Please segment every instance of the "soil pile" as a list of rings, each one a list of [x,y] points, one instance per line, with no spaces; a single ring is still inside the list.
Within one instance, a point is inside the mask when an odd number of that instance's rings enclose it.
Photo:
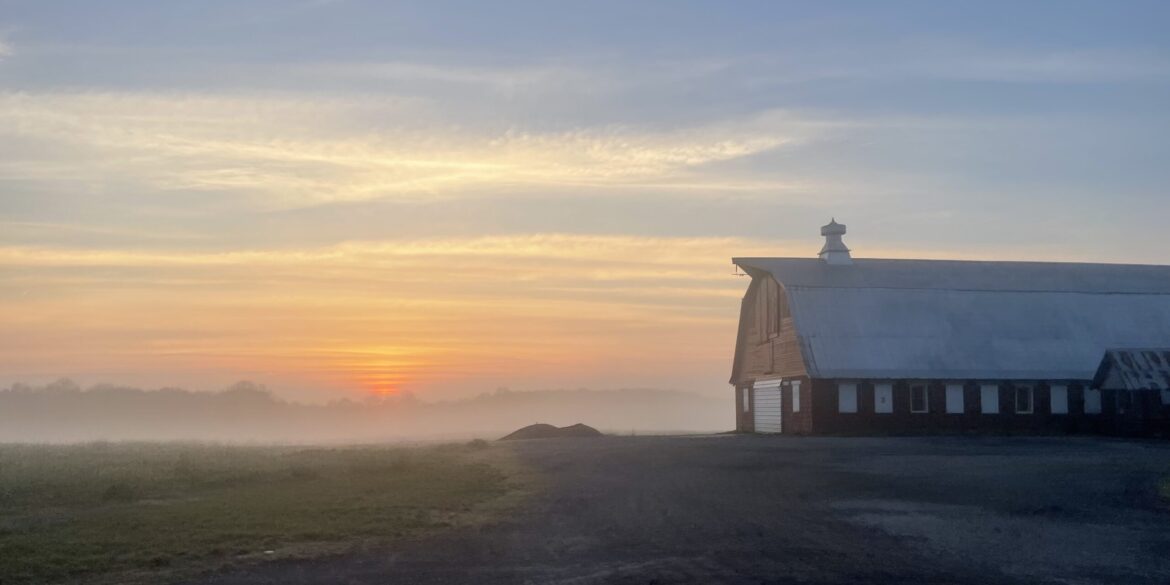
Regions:
[[[580,423],[560,428],[547,424],[539,423],[524,427],[500,439],[502,440],[542,439],[572,437],[599,437],[603,434],[592,427]]]

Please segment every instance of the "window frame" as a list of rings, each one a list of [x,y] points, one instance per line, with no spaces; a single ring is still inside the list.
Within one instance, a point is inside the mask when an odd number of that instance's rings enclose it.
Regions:
[[[761,314],[760,333],[761,343],[767,343],[779,337],[782,327],[782,319],[779,306],[783,290],[779,283],[774,278],[768,277],[762,281],[759,294],[762,301]],[[772,295],[774,289],[776,294]]]
[[[797,413],[801,411],[800,388],[802,383],[798,380],[795,380],[790,383],[792,398],[792,412]]]
[[[1027,384],[1022,384],[1018,385],[1013,385],[1013,412],[1016,414],[1034,414],[1035,410],[1035,385]],[[1028,405],[1026,410],[1020,410],[1020,400],[1021,392],[1026,392],[1028,399]]]
[[[772,293],[774,286],[778,294],[778,284],[770,277],[767,286],[767,296],[766,294],[768,308],[766,325],[766,336],[768,340],[774,339],[779,336],[778,303],[778,295],[773,295]]]
[[[930,413],[929,396],[929,385],[924,383],[922,384],[910,384],[910,412],[914,414]],[[916,388],[922,388],[923,404],[923,409],[919,410],[915,408],[914,392]]]
[[[858,383],[848,382],[837,384],[838,400],[838,414],[855,414],[859,412],[858,387]],[[847,394],[851,394],[852,410],[846,410],[844,398]],[[845,392],[850,389],[852,392]]]
[[[984,383],[980,385],[980,412],[983,414],[1000,414],[1000,385],[996,383]],[[994,399],[990,403],[994,406],[994,410],[989,410],[987,407],[989,403],[988,399],[989,391],[994,393]]]
[[[945,412],[948,414],[965,414],[965,385],[961,383],[947,383],[945,386]],[[952,410],[951,405],[952,390],[958,389],[958,410]]]
[[[893,383],[873,383],[874,405],[874,410],[875,414],[891,414],[894,412]],[[882,404],[878,401],[879,392],[885,393],[889,400],[883,409],[878,407]]]
[[[759,343],[763,344],[770,341],[769,332],[770,327],[769,322],[769,316],[771,311],[768,297],[769,279],[765,278],[761,280],[756,293],[757,321]]]
[[[791,316],[785,289],[779,282],[775,282],[776,292],[775,314],[774,316],[776,336],[779,336],[783,329],[783,320]]]
[[[1069,389],[1067,384],[1052,384],[1049,389],[1050,414],[1057,415],[1065,415],[1069,414]],[[1062,395],[1063,408],[1059,410],[1055,407],[1058,403],[1056,399],[1058,394]]]

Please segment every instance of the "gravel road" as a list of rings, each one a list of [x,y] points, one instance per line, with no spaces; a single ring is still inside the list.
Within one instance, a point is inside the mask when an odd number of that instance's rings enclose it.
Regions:
[[[1158,498],[1158,481],[1170,475],[1170,443],[1078,438],[933,437],[927,438],[806,438],[727,435],[696,437],[615,437],[517,442],[492,448],[513,450],[542,476],[546,487],[517,513],[483,527],[453,531],[389,551],[311,561],[279,562],[207,578],[206,584],[329,584],[534,583],[576,584],[761,583],[1156,584],[1170,583],[1170,507]]]

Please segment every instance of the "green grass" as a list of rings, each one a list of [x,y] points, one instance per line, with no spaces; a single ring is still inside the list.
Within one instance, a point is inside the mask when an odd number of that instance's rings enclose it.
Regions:
[[[498,498],[507,491],[507,478],[500,467],[488,463],[483,446],[311,448],[225,446],[190,444],[104,443],[73,446],[0,445],[0,582],[6,585],[75,582],[158,582],[229,564],[290,556],[302,556],[381,544],[442,527],[471,516],[475,507]]]

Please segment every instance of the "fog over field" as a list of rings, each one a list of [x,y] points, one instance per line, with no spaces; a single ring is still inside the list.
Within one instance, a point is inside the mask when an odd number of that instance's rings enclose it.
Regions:
[[[14,385],[0,391],[0,442],[77,442],[107,440],[157,440],[297,443],[455,440],[497,437],[536,421],[561,426],[581,422],[611,433],[716,432],[734,428],[732,401],[678,391],[648,389],[513,391],[499,389],[472,398],[446,402],[426,402],[409,393],[358,401],[343,400],[320,405],[284,401],[262,386],[244,381],[220,392],[194,392],[172,387],[152,390],[104,385],[82,388],[72,381],[63,380],[44,386]]]

